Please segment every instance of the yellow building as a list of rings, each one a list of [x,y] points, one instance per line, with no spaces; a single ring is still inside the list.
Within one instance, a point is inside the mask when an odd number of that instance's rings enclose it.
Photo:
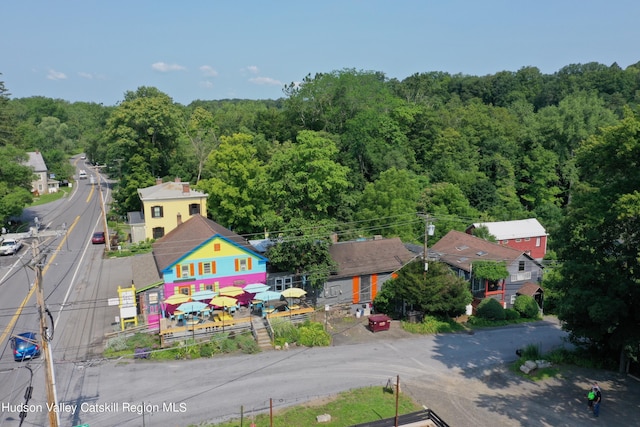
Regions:
[[[142,212],[144,220],[145,239],[159,239],[174,229],[184,221],[186,221],[194,215],[199,214],[206,216],[206,204],[208,195],[191,189],[188,182],[181,182],[179,177],[175,181],[163,183],[161,179],[158,179],[156,185],[138,190],[138,194],[142,204]]]

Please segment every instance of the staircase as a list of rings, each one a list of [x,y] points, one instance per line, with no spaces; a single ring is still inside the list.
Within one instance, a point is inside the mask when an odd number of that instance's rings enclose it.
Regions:
[[[252,325],[254,332],[255,339],[258,345],[262,351],[268,350],[272,350],[273,347],[270,336],[265,324],[265,320],[260,318],[252,319]]]

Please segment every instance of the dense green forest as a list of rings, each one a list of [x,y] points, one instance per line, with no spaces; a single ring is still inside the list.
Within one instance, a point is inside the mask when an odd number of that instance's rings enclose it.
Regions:
[[[453,75],[442,72],[417,73],[401,81],[384,77],[384,73],[349,69],[306,76],[301,83],[284,87],[284,97],[277,100],[197,100],[186,106],[174,103],[170,95],[148,86],[126,92],[118,105],[109,107],[93,103],[75,103],[41,97],[11,99],[8,89],[0,82],[0,220],[16,215],[29,200],[30,178],[20,165],[26,151],[41,150],[49,168],[59,177],[72,177],[68,156],[85,151],[91,161],[105,166],[109,174],[118,180],[112,208],[119,216],[141,208],[136,189],[154,184],[157,177],[187,181],[208,194],[208,217],[246,236],[268,233],[286,234],[295,227],[296,237],[317,239],[332,231],[344,239],[370,235],[399,236],[406,242],[422,242],[425,222],[416,213],[428,213],[437,222],[435,241],[452,229],[463,230],[470,222],[537,218],[550,234],[550,258],[555,261],[546,278],[551,309],[558,313],[578,339],[585,339],[602,352],[635,356],[640,340],[640,272],[640,164],[640,62],[623,69],[616,64],[571,64],[552,74],[542,74],[535,66],[483,76]]]

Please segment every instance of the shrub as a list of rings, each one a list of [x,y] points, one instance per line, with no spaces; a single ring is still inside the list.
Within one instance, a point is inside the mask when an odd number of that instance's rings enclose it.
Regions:
[[[298,342],[302,345],[309,347],[318,346],[328,346],[331,341],[330,335],[325,331],[323,326],[321,323],[317,323],[307,322],[299,327],[300,333],[299,340]]]
[[[481,318],[492,320],[505,320],[506,315],[504,309],[500,303],[496,300],[492,298],[485,298],[478,306],[476,311],[476,315]]]
[[[277,345],[282,345],[286,342],[291,343],[298,342],[300,337],[300,330],[295,325],[288,321],[284,319],[279,319],[277,318],[272,321],[271,325],[274,332],[274,340]]]
[[[107,341],[106,348],[107,349],[114,352],[121,351],[127,349],[128,347],[126,338],[122,336],[117,336],[113,338],[111,338]]]
[[[514,305],[514,309],[519,312],[522,317],[534,319],[538,317],[539,313],[539,308],[537,303],[533,297],[528,295],[519,295],[516,299]]]
[[[508,308],[510,309],[505,309],[505,312],[506,320],[516,320],[520,318],[521,317],[519,312],[516,310],[512,308]]]
[[[235,338],[237,346],[243,353],[249,354],[253,354],[258,353],[260,349],[257,343],[251,334],[242,334]]]

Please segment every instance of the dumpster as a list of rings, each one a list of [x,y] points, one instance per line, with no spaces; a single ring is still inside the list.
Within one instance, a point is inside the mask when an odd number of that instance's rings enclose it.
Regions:
[[[373,332],[389,330],[391,319],[387,316],[383,314],[377,314],[369,316],[369,329]]]

